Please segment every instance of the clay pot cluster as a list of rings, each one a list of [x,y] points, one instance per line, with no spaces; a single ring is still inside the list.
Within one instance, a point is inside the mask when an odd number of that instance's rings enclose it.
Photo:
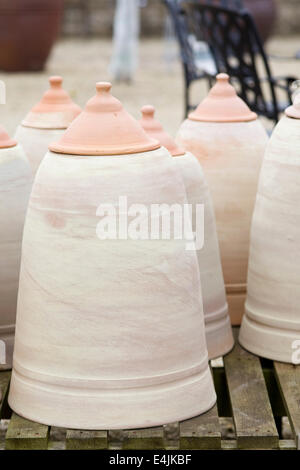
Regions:
[[[1,280],[0,332],[12,352],[17,294],[18,298],[15,342],[9,404],[16,413],[29,419],[49,425],[83,429],[116,429],[148,427],[191,418],[205,412],[215,404],[216,397],[208,360],[227,354],[234,347],[229,312],[234,324],[240,323],[246,292],[250,223],[256,196],[258,176],[267,140],[267,136],[256,115],[239,99],[225,74],[220,74],[208,96],[180,127],[176,141],[164,131],[151,105],[142,107],[140,121],[136,121],[111,93],[111,85],[105,81],[96,84],[96,93],[81,111],[63,89],[61,77],[50,77],[50,88],[17,129],[16,137],[25,149],[0,131],[0,194],[4,202],[0,207],[2,220],[7,220],[0,242],[6,266]],[[196,215],[199,207],[203,207],[203,244],[198,248],[195,240],[176,236],[175,229],[169,231],[169,237],[131,237],[119,231],[116,237],[108,236],[108,229],[119,227],[126,217],[143,208],[136,223],[140,227],[157,225],[162,221],[152,205],[160,207],[164,213],[168,207],[189,207],[187,223],[197,239],[199,228]],[[257,262],[254,258],[254,275],[249,277],[249,298],[258,295],[256,286]],[[246,320],[254,321],[250,303],[247,299]],[[296,175],[294,171],[295,185],[290,187],[291,194],[297,190]],[[243,337],[251,336],[242,325]],[[26,212],[21,254],[22,229]],[[296,242],[296,234],[292,233],[291,243]],[[296,155],[290,154],[291,161],[296,162]],[[32,185],[29,162],[34,176]],[[126,208],[120,200],[126,196]]]

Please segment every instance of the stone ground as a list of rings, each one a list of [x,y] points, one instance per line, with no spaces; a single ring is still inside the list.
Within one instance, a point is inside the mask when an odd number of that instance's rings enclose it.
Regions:
[[[0,78],[6,82],[7,92],[7,104],[0,106],[1,114],[1,122],[12,136],[17,125],[28,111],[40,98],[47,85],[47,76],[54,74],[58,74],[64,77],[65,88],[70,92],[74,100],[83,106],[89,97],[95,93],[95,82],[101,80],[109,80],[108,66],[112,49],[111,41],[100,39],[66,39],[58,42],[53,50],[45,71],[41,73],[1,73]],[[133,84],[115,83],[113,87],[113,93],[122,101],[124,105],[134,116],[139,117],[139,110],[143,104],[153,104],[157,109],[157,115],[165,127],[170,133],[175,134],[178,127],[183,117],[183,79],[181,67],[179,60],[175,58],[171,63],[165,61],[166,49],[166,43],[161,39],[141,40],[139,67]],[[268,45],[268,52],[272,54],[291,56],[300,48],[300,35],[287,38],[274,37]],[[300,78],[300,61],[284,61],[272,60],[271,64],[275,75],[292,75]],[[199,102],[205,95],[207,91],[205,83],[201,83],[195,86],[195,102]],[[169,55],[176,55],[175,45]]]

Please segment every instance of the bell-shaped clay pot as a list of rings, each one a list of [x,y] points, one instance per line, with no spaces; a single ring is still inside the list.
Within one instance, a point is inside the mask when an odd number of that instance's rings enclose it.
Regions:
[[[81,112],[81,108],[72,101],[68,93],[62,87],[62,77],[58,76],[51,76],[49,79],[50,87],[44,94],[42,98],[31,110],[16,130],[15,137],[18,142],[22,145],[31,165],[34,177],[39,166],[48,149],[50,143],[59,139],[76,116]]]
[[[186,204],[186,195],[182,180],[168,152],[146,134],[138,123],[123,108],[120,102],[110,95],[110,84],[101,82],[97,84],[97,95],[88,102],[85,109],[73,122],[58,143],[52,144],[39,169],[32,191],[25,225],[18,307],[14,364],[9,399],[10,407],[20,415],[38,422],[72,428],[89,429],[103,429],[147,427],[185,419],[199,414],[212,407],[216,399],[207,357],[198,264],[195,251],[186,250],[186,241],[171,236],[167,239],[134,238],[132,217],[141,206],[149,215],[139,223],[159,221],[151,204]],[[109,235],[100,229],[110,214]]]
[[[248,277],[248,290],[244,316],[239,339],[241,343],[245,348],[258,355],[274,360],[291,363],[300,363],[300,316],[299,312],[300,298],[300,208],[299,204],[300,194],[300,102],[298,94],[293,105],[286,110],[286,114],[280,121],[273,132],[265,154],[260,177],[256,202],[252,223]]]
[[[186,191],[188,203],[192,210],[192,228],[199,243],[202,237],[203,221],[197,219],[197,205],[204,205],[204,236],[203,245],[196,246],[201,280],[206,336],[209,359],[222,356],[230,351],[234,344],[228,311],[217,236],[214,212],[209,189],[200,164],[192,154],[178,147],[172,137],[165,132],[161,124],[154,117],[155,110],[153,106],[144,106],[141,111],[143,116],[140,122],[147,134],[160,142],[170,153],[174,157],[174,163],[177,167],[182,177]]]
[[[219,74],[215,85],[210,91],[208,96],[188,118],[182,123],[177,136],[178,144],[190,151],[198,158],[202,166],[211,191],[215,212],[222,264],[230,316],[233,324],[240,324],[244,308],[246,289],[250,225],[256,194],[258,178],[262,160],[268,137],[266,132],[257,117],[237,95],[234,89],[229,83],[229,77],[225,74]]]
[[[25,216],[32,182],[32,176],[29,164],[24,152],[19,144],[14,140],[10,139],[5,131],[1,126],[0,131],[0,341],[1,355],[0,370],[12,368],[12,359],[17,302],[17,298],[21,253],[21,248],[23,228]]]

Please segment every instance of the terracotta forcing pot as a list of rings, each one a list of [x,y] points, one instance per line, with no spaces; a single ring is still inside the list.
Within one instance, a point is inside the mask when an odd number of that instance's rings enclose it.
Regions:
[[[23,71],[39,71],[43,69],[50,52],[53,44],[57,37],[62,16],[63,10],[63,0],[1,0],[0,5],[0,69],[6,71],[12,72]]]
[[[69,95],[62,87],[62,77],[58,76],[51,76],[49,79],[50,88],[44,94],[42,98],[30,111],[16,130],[15,137],[22,145],[27,155],[32,168],[33,174],[35,175],[40,164],[48,149],[49,144],[62,136],[65,130],[77,115],[81,112],[81,108],[72,101]]]
[[[245,6],[253,16],[262,41],[265,42],[269,38],[273,31],[277,15],[276,4],[274,0],[242,0]]]
[[[110,84],[101,82],[97,84],[97,95],[88,102],[85,109],[73,122],[59,141],[50,146],[50,150],[42,162],[34,183],[25,225],[19,293],[14,364],[8,404],[20,415],[41,423],[79,429],[114,429],[146,427],[189,418],[206,411],[215,403],[216,398],[208,363],[198,265],[195,251],[186,251],[185,240],[172,238],[166,240],[129,237],[124,227],[128,214],[142,204],[150,216],[151,226],[158,218],[151,211],[151,204],[186,204],[186,193],[180,176],[169,153],[145,133],[141,127],[110,94]],[[108,235],[108,224],[113,233],[114,223],[105,219],[110,214],[122,231],[114,238]],[[119,197],[126,198],[127,211]]]
[[[141,111],[142,115],[141,124],[148,135],[158,140],[162,146],[168,149],[170,153],[174,157],[174,162],[182,177],[186,191],[188,203],[192,205],[192,227],[194,233],[201,230],[196,220],[197,204],[204,204],[204,245],[197,250],[197,254],[201,280],[205,323],[206,336],[209,360],[224,355],[232,349],[234,343],[228,311],[217,236],[215,218],[210,192],[201,167],[195,156],[178,147],[175,142],[164,130],[161,124],[154,117],[155,110],[153,106],[144,106]]]
[[[267,40],[271,34],[273,30],[277,15],[276,5],[274,0],[241,0],[241,5],[247,9],[251,14],[257,27],[258,31],[263,42]],[[224,4],[223,0],[199,0],[200,3],[211,3],[222,6]],[[226,4],[230,7],[236,8],[236,4],[235,0],[226,0],[225,4]]]
[[[178,132],[177,138],[178,144],[195,155],[201,163],[211,191],[215,210],[221,257],[230,315],[233,324],[240,324],[245,302],[250,226],[256,193],[258,177],[265,148],[268,139],[267,134],[257,117],[236,94],[234,89],[229,83],[229,77],[225,74],[218,74],[216,83],[205,100],[198,107],[182,124]]]
[[[258,355],[274,360],[291,363],[300,363],[300,315],[299,311],[300,297],[300,211],[299,207],[300,189],[300,100],[298,95],[293,106],[288,108],[285,115],[277,125],[272,135],[266,151],[262,167],[252,224],[248,279],[248,291],[245,309],[245,314],[242,325],[239,340],[245,348]]]
[[[27,205],[29,197],[32,177],[29,164],[21,147],[17,142],[9,138],[4,129],[0,126],[0,241],[0,327],[1,353],[5,352],[6,359],[2,364],[2,353],[1,356],[0,370],[12,368],[12,355],[13,349],[18,286],[21,251],[21,246],[23,227]]]

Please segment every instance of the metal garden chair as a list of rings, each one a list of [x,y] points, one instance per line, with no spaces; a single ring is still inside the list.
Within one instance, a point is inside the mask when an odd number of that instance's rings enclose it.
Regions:
[[[179,34],[183,37],[193,36],[199,41],[203,41],[208,44],[217,72],[225,72],[229,74],[236,87],[239,95],[249,106],[252,110],[276,123],[280,114],[291,102],[291,85],[296,77],[274,77],[269,66],[269,62],[253,19],[249,12],[243,8],[240,0],[224,0],[217,5],[208,0],[204,3],[194,0],[187,1],[177,0],[164,0],[169,9],[173,8],[173,20],[176,14],[176,21],[175,30],[179,40]],[[194,108],[190,98],[190,88],[192,83],[200,78],[206,78],[210,82],[214,77],[205,72],[198,78],[193,54],[184,53],[180,39],[181,55],[185,72],[185,113]],[[286,98],[286,102],[279,102],[278,95],[279,89],[284,91]],[[186,41],[186,49],[190,44]]]

